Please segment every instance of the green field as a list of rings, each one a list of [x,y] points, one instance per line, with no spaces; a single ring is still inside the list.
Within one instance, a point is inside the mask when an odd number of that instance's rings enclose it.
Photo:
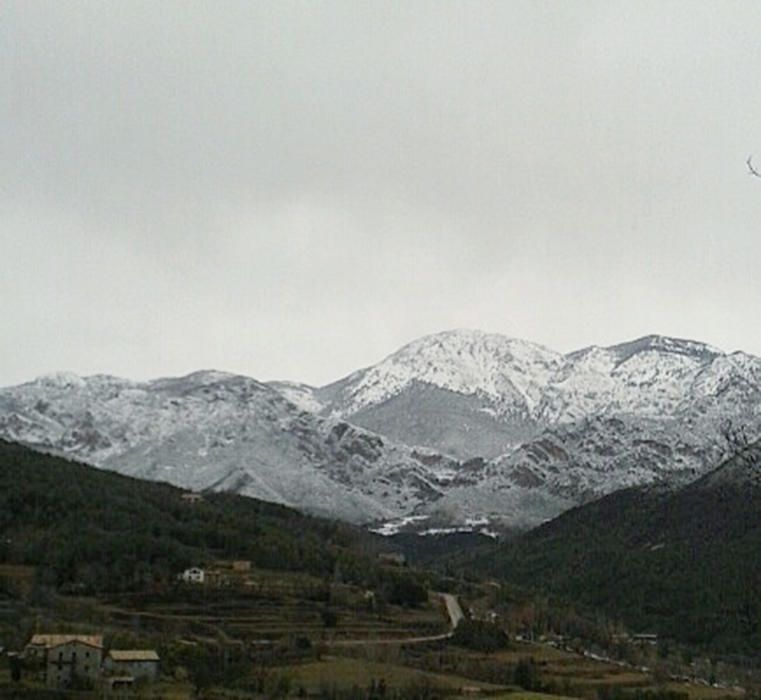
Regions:
[[[373,681],[377,682],[383,679],[388,688],[401,688],[411,686],[424,686],[456,690],[468,687],[488,691],[500,690],[499,686],[472,680],[454,675],[446,675],[427,672],[397,664],[368,661],[360,661],[352,658],[326,657],[320,661],[286,668],[286,672],[291,675],[295,686],[302,686],[309,692],[316,692],[325,687],[350,688],[355,686],[365,688]]]
[[[533,692],[519,690],[521,691],[515,691],[505,694],[499,694],[491,696],[494,700],[570,700],[571,696],[554,695],[545,693]]]

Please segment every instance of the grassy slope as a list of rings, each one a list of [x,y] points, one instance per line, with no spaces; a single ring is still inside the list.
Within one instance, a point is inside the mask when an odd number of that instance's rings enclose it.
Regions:
[[[454,675],[432,673],[396,664],[363,660],[359,663],[356,659],[335,657],[311,663],[297,665],[287,670],[292,674],[295,686],[303,686],[307,691],[315,693],[326,687],[349,688],[354,686],[365,688],[373,681],[383,679],[390,689],[414,685],[426,685],[437,688],[458,689],[468,686],[489,690],[498,690],[499,686],[473,680]]]

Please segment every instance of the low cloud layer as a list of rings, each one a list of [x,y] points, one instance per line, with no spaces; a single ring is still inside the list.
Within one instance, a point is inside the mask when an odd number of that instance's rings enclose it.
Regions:
[[[761,166],[761,7],[756,3],[633,2],[163,3],[19,2],[0,6],[0,296],[3,301],[0,383],[9,385],[55,369],[149,377],[212,367],[268,378],[326,382],[379,358],[417,335],[453,327],[474,327],[543,342],[558,350],[615,342],[651,332],[685,336],[761,354],[761,334],[754,313],[761,291],[756,261],[761,259],[761,180],[748,175],[744,160],[756,150]]]

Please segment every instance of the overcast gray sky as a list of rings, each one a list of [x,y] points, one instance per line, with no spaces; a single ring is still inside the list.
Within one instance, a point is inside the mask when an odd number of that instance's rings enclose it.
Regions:
[[[761,168],[761,2],[613,2],[409,2],[80,2],[5,1],[0,6],[0,324],[0,384],[16,383],[55,369],[145,378],[213,367],[255,376],[324,383],[377,360],[418,335],[456,327],[478,328],[540,342],[559,350],[616,342],[653,332],[688,337],[761,355],[761,180],[748,175],[744,160],[755,151]]]

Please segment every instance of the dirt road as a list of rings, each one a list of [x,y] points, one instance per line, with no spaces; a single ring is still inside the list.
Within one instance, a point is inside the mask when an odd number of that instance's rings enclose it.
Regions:
[[[457,598],[454,594],[442,593],[441,595],[445,603],[450,620],[450,625],[452,630],[456,629],[461,620],[464,618],[464,614]]]

